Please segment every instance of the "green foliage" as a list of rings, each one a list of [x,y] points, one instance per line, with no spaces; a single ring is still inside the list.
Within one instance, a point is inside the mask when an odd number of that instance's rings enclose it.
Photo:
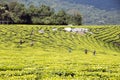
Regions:
[[[58,12],[56,16],[57,20],[56,18],[57,24],[61,24],[66,25],[67,24],[66,20],[67,22],[67,15],[64,10],[62,10]]]
[[[81,19],[80,19],[81,17],[76,16],[72,16],[68,14],[63,10],[58,11],[58,13],[55,13],[54,9],[49,7],[50,6],[42,5],[38,7],[33,6],[35,5],[30,5],[27,9],[24,4],[20,4],[16,2],[11,2],[11,3],[3,5],[0,6],[0,10],[1,14],[0,17],[0,21],[7,21],[17,24],[37,24],[48,25],[52,24],[57,25],[68,25],[70,21],[74,24],[77,25],[81,25]],[[69,18],[68,19],[68,15],[70,18],[70,16],[74,18],[74,20]]]

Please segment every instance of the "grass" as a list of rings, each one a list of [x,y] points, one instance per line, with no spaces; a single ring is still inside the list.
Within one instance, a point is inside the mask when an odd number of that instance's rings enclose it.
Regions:
[[[112,26],[114,25],[108,26],[86,26],[95,34],[90,34],[88,33],[84,35],[81,35],[73,33],[61,31],[54,32],[50,30],[54,27],[56,27],[60,30],[64,28],[66,26],[53,26],[23,25],[0,25],[0,37],[1,35],[0,42],[0,80],[119,80],[120,78],[120,53],[119,49],[120,50],[119,46],[115,45],[113,42],[119,43],[119,37],[116,36],[120,33],[119,30],[119,25],[117,26]],[[42,29],[51,31],[43,34],[39,34],[38,31]],[[19,45],[19,40],[21,39],[25,41],[26,42],[21,45]],[[30,43],[33,39],[35,43],[34,46],[30,46]],[[85,54],[83,50],[87,48],[88,50],[88,54]],[[115,29],[115,33],[112,35],[110,31],[111,31]],[[34,30],[34,35],[30,36],[32,30]],[[94,50],[96,50],[96,55],[92,55]],[[87,27],[85,26],[72,26],[75,27]]]

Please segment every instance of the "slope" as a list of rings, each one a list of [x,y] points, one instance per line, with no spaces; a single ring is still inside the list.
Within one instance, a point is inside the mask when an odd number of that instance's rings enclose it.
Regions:
[[[120,12],[117,8],[117,10],[109,10],[105,9],[105,7],[106,6],[108,9],[107,5],[104,4],[107,4],[107,0],[106,3],[103,4],[103,1],[99,1],[101,2],[98,7],[94,5],[95,4],[97,5],[99,4],[97,3],[99,2],[95,1],[94,0],[94,4],[90,4],[88,4],[88,3],[84,1],[85,2],[83,5],[82,1],[83,2],[82,0],[78,2],[77,1],[77,0],[74,2],[72,0],[70,1],[66,0],[68,1],[54,0],[50,1],[52,0],[34,0],[36,1],[30,0],[17,0],[18,2],[23,3],[27,6],[31,5],[32,4],[36,5],[37,6],[42,5],[40,4],[45,4],[50,6],[56,10],[57,11],[61,9],[63,9],[67,11],[72,10],[70,9],[75,9],[81,12],[81,13],[83,17],[83,24],[92,24],[90,25],[95,24],[120,24]],[[104,6],[101,7],[104,7],[104,8],[102,11],[99,7],[102,3]],[[111,2],[109,1],[109,3],[113,3]],[[9,3],[9,0],[5,0],[8,1]],[[93,0],[92,2],[89,3],[93,3]],[[118,3],[114,4],[117,5],[117,4]],[[111,6],[110,9],[112,8]]]
[[[95,79],[100,80],[98,79],[109,80],[107,79],[114,80],[119,80],[120,78],[120,53],[120,25],[102,26],[50,26],[28,25],[0,25],[0,76],[0,80],[64,80],[62,79],[69,80],[79,80],[83,79],[84,80],[88,79],[92,80]],[[84,50],[87,49],[89,53],[85,54]],[[96,54],[92,54],[94,50],[96,50]],[[72,31],[69,30],[72,28]]]
[[[120,2],[119,0],[65,0],[68,2],[78,4],[91,5],[97,8],[104,10],[120,10],[120,4],[119,6]]]
[[[86,49],[88,49],[91,53],[93,50],[97,50],[98,53],[106,53],[105,51],[109,52],[111,53],[115,51],[119,52],[120,50],[120,41],[119,37],[120,39],[119,34],[120,34],[119,30],[120,30],[119,26],[97,26],[85,27],[87,26],[73,27],[75,26],[71,27],[69,25],[68,29],[64,28],[67,26],[36,26],[30,25],[32,26],[24,25],[15,25],[17,26],[10,25],[5,27],[4,25],[2,26],[1,24],[0,28],[1,32],[0,33],[1,38],[0,39],[0,47],[4,49],[9,48],[11,49],[16,48],[21,48],[34,47],[38,47],[44,50],[64,50],[69,52],[76,51],[83,51]],[[72,32],[67,31],[70,30],[71,30],[72,27]]]

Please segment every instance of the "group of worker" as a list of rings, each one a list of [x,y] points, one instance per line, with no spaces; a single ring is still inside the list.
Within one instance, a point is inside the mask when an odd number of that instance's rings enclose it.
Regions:
[[[88,50],[86,49],[84,50],[85,54],[88,54]],[[96,55],[96,50],[94,50],[93,53],[93,55]]]
[[[85,54],[88,54],[88,50],[86,48],[84,51]],[[70,48],[68,48],[68,52],[71,53],[72,51],[72,49]],[[96,56],[96,50],[95,50],[92,52],[94,56],[95,54]]]

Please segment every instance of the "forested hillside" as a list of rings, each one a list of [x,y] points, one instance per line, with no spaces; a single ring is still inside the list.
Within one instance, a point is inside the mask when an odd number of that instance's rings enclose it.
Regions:
[[[63,1],[59,0],[34,0],[36,1],[30,0],[9,0],[11,1],[7,0],[0,0],[5,2],[17,1],[21,3],[24,3],[27,7],[32,4],[36,6],[38,6],[44,4],[50,6],[50,7],[55,9],[55,11],[59,11],[60,9],[64,9],[64,10],[69,12],[70,11],[76,11],[76,10],[80,11],[80,12],[83,17],[83,24],[120,24],[120,16],[119,5],[119,1],[117,0],[115,1],[111,0],[107,1],[109,0],[100,1],[96,0],[92,1],[84,0],[86,1],[81,0],[77,1],[79,0],[64,0],[66,1],[61,0]]]
[[[120,10],[120,0],[65,0],[66,1],[73,3],[79,4],[90,5],[91,5],[97,8],[104,10]],[[64,1],[64,0],[63,0],[63,1]]]

